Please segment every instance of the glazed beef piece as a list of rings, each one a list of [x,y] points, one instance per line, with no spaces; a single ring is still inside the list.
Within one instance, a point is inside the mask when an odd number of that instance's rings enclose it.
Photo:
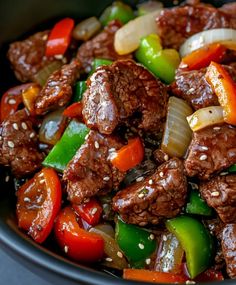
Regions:
[[[99,130],[100,133],[111,134],[119,124],[128,122],[132,115],[138,112],[141,116],[139,123],[138,128],[147,131],[155,132],[159,131],[162,126],[162,122],[166,115],[167,95],[166,86],[153,76],[147,69],[131,60],[119,60],[108,66],[103,66],[97,69],[95,73],[87,81],[88,88],[83,97],[83,117],[87,126],[90,128]],[[131,121],[134,125],[135,120]]]
[[[24,109],[23,109],[8,117],[0,126],[0,164],[6,166],[10,166],[12,171],[13,175],[17,177],[21,177],[29,174],[40,168],[43,155],[38,151],[37,144],[38,142],[36,133],[33,129],[32,121]]]
[[[223,231],[222,238],[222,248],[224,257],[226,262],[227,268],[227,272],[231,279],[236,279],[236,224],[229,224],[227,225],[226,225]]]
[[[36,114],[39,115],[43,114],[50,110],[65,106],[70,101],[72,94],[73,90],[73,86],[78,78],[79,77],[80,65],[77,60],[73,60],[70,64],[63,65],[60,70],[55,71],[49,77],[45,85],[38,96],[36,100],[35,105]]]
[[[41,69],[49,63],[55,59],[52,57],[46,57],[45,55],[46,41],[49,35],[49,31],[45,31],[43,32],[39,32],[22,41],[18,41],[11,44],[8,53],[8,57],[17,78],[19,80],[23,82],[30,81],[34,81],[34,75]]]
[[[104,59],[115,60],[125,58],[130,58],[133,56],[129,55],[122,55],[122,56],[117,54],[114,48],[114,38],[115,32],[123,25],[118,21],[117,20],[110,22],[104,29],[104,30],[92,39],[84,43],[80,46],[78,50],[77,57],[82,64],[83,67],[86,72],[90,72],[92,67],[92,63],[95,58],[100,58]]]
[[[64,172],[63,178],[67,183],[67,187],[68,197],[71,202],[76,204],[80,204],[86,199],[98,194],[99,191],[108,192],[118,187],[119,183],[123,180],[125,173],[112,166],[111,162],[109,160],[109,156],[116,150],[120,149],[123,145],[116,137],[108,136],[104,136],[95,131],[90,131],[90,132],[86,141],[77,152],[73,159],[70,162]]]
[[[218,176],[213,178],[209,181],[201,183],[200,188],[201,195],[206,201],[208,205],[214,208],[217,212],[221,220],[225,223],[236,223],[236,175],[226,175],[224,176]]]
[[[184,206],[187,192],[187,181],[184,172],[183,163],[178,158],[174,158],[158,167],[154,174],[148,177],[143,182],[136,183],[117,193],[117,194],[113,199],[113,208],[121,217],[125,222],[142,226],[149,224],[157,224],[165,219],[174,217],[180,213],[182,207]]]
[[[193,133],[193,138],[188,150],[188,154],[185,163],[185,167],[187,175],[191,177],[196,176],[201,179],[205,180],[210,178],[214,174],[218,173],[223,170],[227,168],[236,162],[236,128],[230,125],[224,124],[206,128]]]
[[[188,102],[195,110],[206,107],[219,105],[217,96],[214,92],[211,87],[208,83],[205,78],[206,68],[204,68],[199,70],[185,71],[178,70],[175,77],[175,82],[171,86],[171,92],[178,97],[182,98]],[[236,82],[236,68],[233,66],[223,66],[229,73]]]
[[[236,18],[213,7],[208,6],[204,5],[196,5],[194,6],[182,6],[164,10],[157,19],[157,23],[159,34],[161,37],[163,46],[169,48],[173,48],[178,49],[181,45],[186,39],[194,34],[205,30],[217,28],[236,28]]]

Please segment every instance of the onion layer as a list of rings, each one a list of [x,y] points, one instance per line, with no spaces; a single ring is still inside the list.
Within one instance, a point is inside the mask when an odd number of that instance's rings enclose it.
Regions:
[[[138,16],[146,15],[147,14],[159,9],[163,8],[163,3],[158,1],[152,1],[150,0],[150,1],[142,3],[138,5],[137,4],[138,12]]]
[[[201,129],[212,125],[219,124],[224,122],[223,112],[223,108],[220,106],[212,106],[204,108],[198,110],[191,115],[187,117],[187,120],[191,129],[194,131],[197,131]]]
[[[236,50],[236,30],[234,29],[220,28],[222,29],[213,29],[200,32],[196,34],[195,34],[186,40],[180,48],[180,53],[181,57],[183,57],[196,50],[206,45],[208,45],[214,43],[220,43],[230,49],[232,49]]]
[[[192,110],[190,106],[184,100],[174,97],[169,97],[168,107],[167,118],[163,137],[161,145],[161,149],[171,157],[183,157],[186,152],[192,136],[192,132],[187,122],[186,117],[192,114]]]
[[[100,30],[102,25],[96,17],[91,17],[77,24],[72,33],[73,38],[74,38],[77,40],[81,40],[86,41],[92,37],[94,35]]]

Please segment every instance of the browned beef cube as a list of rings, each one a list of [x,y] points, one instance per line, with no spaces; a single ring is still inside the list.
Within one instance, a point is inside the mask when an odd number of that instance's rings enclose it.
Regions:
[[[182,161],[176,158],[173,158],[159,167],[154,174],[148,177],[143,182],[136,183],[117,193],[117,194],[113,199],[113,209],[118,212],[121,217],[125,222],[142,226],[149,224],[157,224],[167,218],[171,218],[180,213],[182,207],[184,206],[187,193],[187,181],[184,173],[184,169]]]

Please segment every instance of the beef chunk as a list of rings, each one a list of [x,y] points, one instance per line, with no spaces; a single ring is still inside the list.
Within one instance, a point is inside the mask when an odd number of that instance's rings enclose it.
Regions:
[[[117,194],[113,199],[113,209],[117,211],[125,222],[142,226],[149,224],[157,224],[166,218],[171,218],[180,213],[181,209],[184,205],[187,192],[187,182],[184,173],[183,163],[179,159],[175,158],[163,164],[159,167],[154,174],[148,177],[143,182],[136,183],[117,193]]]
[[[39,32],[22,41],[18,41],[11,44],[8,53],[8,57],[14,70],[17,79],[23,82],[30,81],[34,81],[34,75],[41,69],[49,63],[55,59],[52,57],[46,57],[45,55],[46,41],[49,35],[49,31],[45,31],[43,32]]]
[[[64,172],[63,178],[67,183],[68,198],[73,203],[79,204],[83,202],[83,200],[92,197],[102,190],[106,192],[118,187],[119,183],[123,180],[125,173],[121,172],[110,164],[109,157],[115,150],[120,149],[123,145],[117,138],[110,136],[104,136],[94,131],[91,130],[86,141],[77,152],[73,159],[70,162]]]
[[[236,2],[233,2],[231,3],[224,4],[220,9],[219,7],[219,10],[231,15],[232,17],[236,17]]]
[[[193,138],[188,151],[188,155],[185,161],[185,166],[186,172],[188,176],[196,176],[201,179],[209,179],[212,175],[217,173],[230,166],[236,162],[236,128],[230,125],[224,124],[219,126],[209,127],[193,133]]]
[[[236,18],[229,15],[213,7],[208,6],[204,5],[196,5],[194,6],[187,6],[177,7],[170,9],[165,9],[160,15],[157,19],[157,24],[160,37],[161,35],[163,46],[165,47],[178,49],[181,45],[186,39],[194,34],[204,30],[212,29],[217,28],[236,28]]]
[[[175,81],[171,86],[171,90],[173,94],[187,101],[195,110],[206,107],[211,106],[219,105],[217,96],[214,92],[211,87],[208,83],[205,78],[206,68],[202,68],[204,69],[188,71],[183,71],[179,70],[176,75]],[[236,82],[236,69],[231,66],[223,66],[230,74]]]
[[[116,31],[122,26],[120,22],[116,20],[111,22],[110,22],[106,28],[100,33],[92,39],[82,44],[78,50],[77,56],[86,72],[90,72],[92,67],[92,63],[95,58],[100,58],[112,60],[115,60],[123,58],[129,58],[133,57],[130,55],[122,55],[122,56],[117,54],[114,48],[114,36]]]
[[[236,279],[236,224],[230,224],[226,225],[223,231],[222,244],[223,254],[226,262],[227,268],[227,272],[229,276],[233,279]]]
[[[32,126],[32,122],[28,116],[25,110],[23,109],[8,117],[0,126],[0,164],[6,166],[10,166],[13,174],[17,177],[21,177],[28,174],[32,173],[41,166],[41,162],[43,158],[42,154],[38,152],[37,145],[37,135]]]
[[[224,223],[228,223],[235,222],[236,224],[236,175],[227,175],[223,176],[218,176],[214,178],[207,182],[203,182],[200,187],[200,191],[203,198],[205,199],[209,206],[214,207],[217,212],[219,216]]]
[[[83,97],[83,117],[88,127],[99,130],[99,132],[106,134],[111,134],[119,123],[127,122],[130,117],[136,112],[141,113],[142,117],[139,126],[140,129],[149,130],[153,132],[160,130],[162,121],[165,117],[166,113],[167,97],[167,93],[165,85],[163,84],[150,73],[147,69],[131,60],[120,60],[113,63],[112,65],[100,67],[90,78],[87,82],[88,88]]]
[[[80,65],[77,60],[73,60],[70,64],[63,65],[61,69],[54,72],[52,74],[48,79],[45,85],[38,96],[36,100],[35,105],[36,113],[39,115],[43,114],[52,109],[55,109],[59,107],[65,106],[70,101],[72,94],[73,90],[72,88],[74,84],[78,78],[79,74]]]

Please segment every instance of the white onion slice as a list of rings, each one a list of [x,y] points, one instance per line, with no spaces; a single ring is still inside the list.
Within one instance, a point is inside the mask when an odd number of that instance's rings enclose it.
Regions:
[[[115,49],[118,54],[122,55],[130,53],[134,51],[139,47],[140,41],[141,38],[146,36],[150,34],[157,34],[158,30],[157,31],[157,26],[155,21],[156,17],[160,15],[162,9],[160,9],[153,12],[143,16],[138,17],[133,20],[130,21],[118,30],[115,35],[114,44]]]
[[[214,29],[203,31],[192,36],[186,40],[180,48],[180,53],[181,57],[183,57],[200,48],[206,45],[214,43],[218,43],[218,42],[223,44],[227,47],[236,47],[236,30],[234,29],[220,28],[222,29]]]
[[[223,112],[223,108],[220,106],[212,106],[204,108],[198,110],[191,115],[187,117],[187,120],[191,129],[194,131],[197,131],[201,129],[212,125],[219,124],[224,122]]]

